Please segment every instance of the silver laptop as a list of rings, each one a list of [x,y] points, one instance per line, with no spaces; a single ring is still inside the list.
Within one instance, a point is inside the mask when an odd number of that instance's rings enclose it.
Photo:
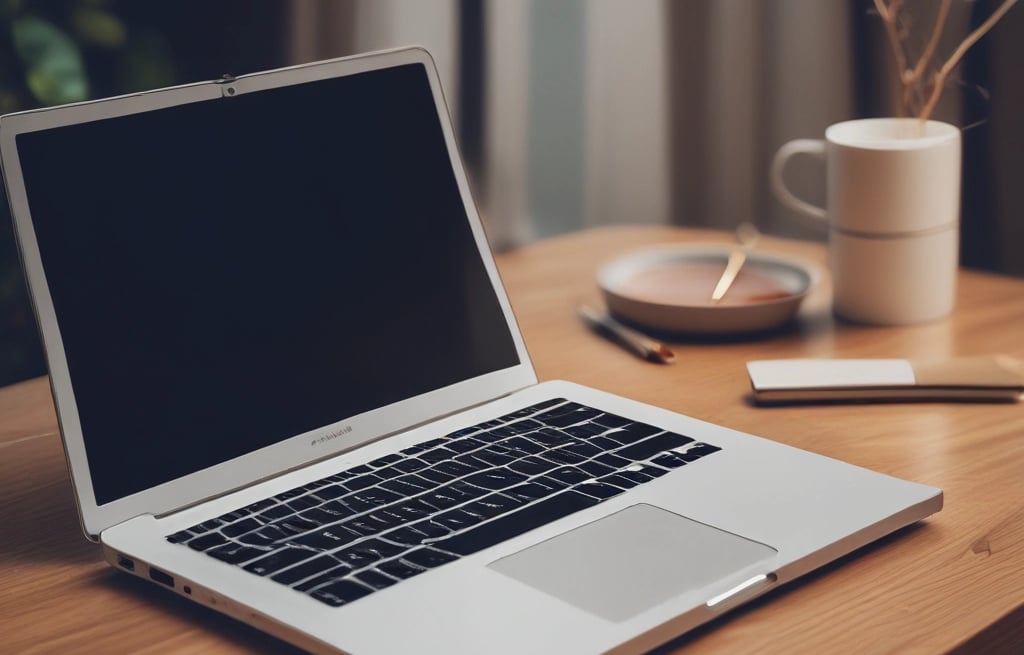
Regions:
[[[569,382],[538,383],[474,207],[435,69],[423,49],[403,49],[3,117],[0,124],[3,169],[27,278],[43,335],[55,401],[84,532],[101,544],[109,564],[312,651],[360,653],[627,653],[647,650],[869,542],[941,509],[942,492]]]

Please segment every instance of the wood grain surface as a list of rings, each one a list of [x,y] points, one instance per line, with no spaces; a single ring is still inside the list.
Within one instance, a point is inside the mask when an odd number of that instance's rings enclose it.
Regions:
[[[573,314],[577,303],[601,304],[593,276],[602,262],[632,249],[671,242],[724,241],[726,234],[664,227],[614,227],[558,237],[498,256],[499,266],[536,369],[541,379],[569,379],[887,473],[945,489],[945,507],[939,514],[842,559],[660,649],[658,653],[857,653],[1024,652],[1024,404],[924,403],[757,407],[751,403],[744,363],[751,359],[794,357],[901,357],[921,359],[1000,353],[1024,358],[1024,281],[970,271],[960,273],[957,308],[951,318],[926,325],[892,328],[856,326],[831,318],[827,273],[806,303],[797,322],[784,331],[743,341],[674,341],[675,365],[650,364],[591,334]],[[106,566],[80,530],[46,378],[0,389],[0,653],[100,652],[187,653],[295,653],[290,646]],[[795,255],[825,268],[821,245],[765,238],[758,248]]]

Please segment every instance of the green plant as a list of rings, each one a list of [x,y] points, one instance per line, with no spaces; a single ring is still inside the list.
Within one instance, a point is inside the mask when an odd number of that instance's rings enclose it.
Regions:
[[[141,26],[134,28],[119,16],[117,3],[112,0],[0,0],[0,114],[168,85],[178,81],[169,50],[159,33]],[[44,369],[34,320],[31,314],[17,257],[6,198],[0,196],[0,385],[43,373]]]

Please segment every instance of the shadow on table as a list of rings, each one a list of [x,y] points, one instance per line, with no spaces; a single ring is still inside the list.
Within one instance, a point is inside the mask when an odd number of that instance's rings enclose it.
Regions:
[[[780,587],[705,624],[650,651],[647,655],[666,655],[697,642],[704,636],[734,620],[758,609],[767,604],[780,602],[788,595],[828,575],[832,572],[850,562],[882,549],[895,541],[907,538],[914,533],[929,529],[929,525],[923,521],[905,527],[860,548],[834,561]]]
[[[191,601],[145,580],[110,569],[94,577],[89,583],[110,591],[133,598],[140,604],[176,620],[213,634],[220,640],[253,652],[287,655],[297,655],[307,652],[246,624]]]

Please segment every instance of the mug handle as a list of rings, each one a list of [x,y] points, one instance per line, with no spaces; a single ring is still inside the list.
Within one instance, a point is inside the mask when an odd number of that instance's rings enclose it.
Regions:
[[[825,156],[825,141],[818,139],[798,139],[786,143],[778,150],[773,159],[770,173],[772,190],[778,201],[787,207],[807,216],[822,221],[828,220],[825,209],[799,198],[786,187],[783,178],[783,171],[786,164],[791,157],[797,154],[808,154],[824,160]]]

